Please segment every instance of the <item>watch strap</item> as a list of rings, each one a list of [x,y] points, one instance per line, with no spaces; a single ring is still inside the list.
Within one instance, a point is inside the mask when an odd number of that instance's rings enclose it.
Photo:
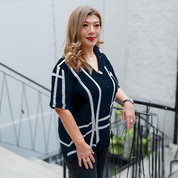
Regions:
[[[133,99],[130,98],[123,101],[123,105],[125,102],[130,101],[133,105],[134,103]]]

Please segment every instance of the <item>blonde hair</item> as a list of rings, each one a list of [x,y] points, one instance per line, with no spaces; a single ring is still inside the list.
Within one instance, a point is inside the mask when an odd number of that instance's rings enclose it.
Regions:
[[[65,57],[65,61],[69,69],[72,67],[73,68],[79,73],[81,67],[84,68],[86,68],[90,73],[91,75],[91,69],[89,65],[85,60],[83,56],[83,53],[81,49],[80,33],[83,26],[83,24],[88,15],[95,15],[99,18],[100,26],[101,28],[102,26],[102,19],[100,14],[99,11],[92,7],[86,5],[82,5],[75,9],[71,14],[69,18],[68,24],[66,37],[65,42],[64,52],[63,57]],[[96,45],[100,50],[100,44],[105,43],[99,39],[96,44]]]

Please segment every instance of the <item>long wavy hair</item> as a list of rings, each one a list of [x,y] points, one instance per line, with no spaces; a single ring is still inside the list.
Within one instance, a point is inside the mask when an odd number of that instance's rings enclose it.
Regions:
[[[81,40],[80,42],[81,34],[81,30],[83,26],[83,24],[86,19],[88,15],[95,15],[99,18],[100,26],[101,28],[102,26],[102,19],[100,14],[99,11],[92,7],[86,5],[82,5],[75,9],[71,14],[69,18],[68,24],[66,37],[65,42],[64,52],[63,57],[65,57],[65,61],[69,69],[74,68],[79,74],[80,68],[86,68],[89,72],[91,75],[91,69],[87,61],[84,59],[83,54],[81,47]],[[100,50],[100,44],[105,43],[99,39],[96,44],[96,45]]]

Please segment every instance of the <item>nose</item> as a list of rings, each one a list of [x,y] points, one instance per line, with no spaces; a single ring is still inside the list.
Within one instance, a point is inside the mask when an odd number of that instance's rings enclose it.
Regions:
[[[94,33],[94,28],[92,24],[89,29],[89,33]]]

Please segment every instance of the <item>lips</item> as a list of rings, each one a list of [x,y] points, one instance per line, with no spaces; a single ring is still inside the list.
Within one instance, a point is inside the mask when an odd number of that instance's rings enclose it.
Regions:
[[[95,37],[88,37],[87,39],[91,41],[94,41],[95,39]]]

